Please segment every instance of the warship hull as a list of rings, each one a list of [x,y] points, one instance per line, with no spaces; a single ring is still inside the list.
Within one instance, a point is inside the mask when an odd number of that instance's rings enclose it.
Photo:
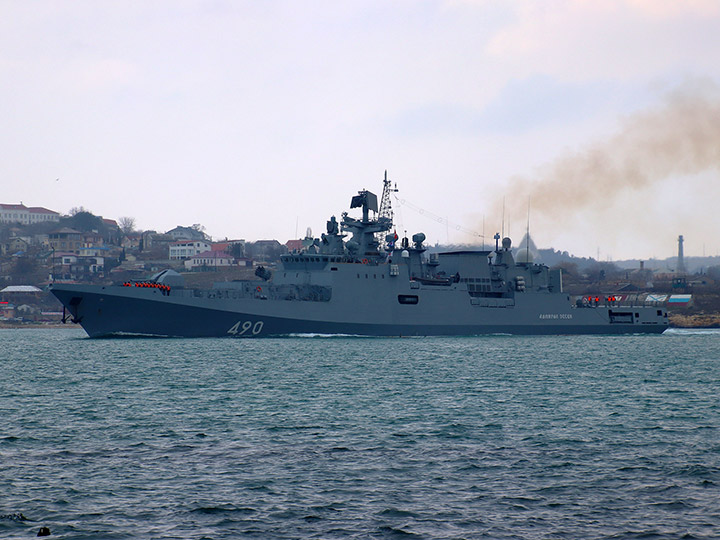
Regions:
[[[389,300],[384,303],[376,297],[370,305],[355,304],[352,310],[345,301],[309,302],[252,298],[243,299],[223,298],[222,292],[216,292],[216,297],[196,297],[196,291],[181,291],[164,296],[157,291],[114,286],[54,285],[50,289],[69,311],[68,319],[80,324],[90,337],[121,336],[125,335],[183,337],[228,337],[249,338],[308,334],[327,335],[392,336],[462,336],[496,334],[533,335],[662,333],[669,326],[661,311],[644,307],[595,307],[577,308],[567,301],[548,302],[547,295],[527,295],[512,306],[474,306],[462,292],[409,290],[402,292],[419,298],[415,305],[398,304],[396,293],[386,295]],[[450,296],[458,296],[458,302],[452,302]]]
[[[224,282],[204,291],[185,288],[183,276],[167,269],[146,281],[109,285],[51,284],[50,289],[67,311],[63,319],[80,324],[91,337],[126,335],[245,338],[307,334],[379,336],[411,336],[509,334],[588,334],[661,333],[669,326],[666,311],[634,302],[624,305],[614,296],[573,301],[563,290],[561,270],[533,263],[526,251],[524,259],[516,262],[511,240],[495,234],[495,251],[461,251],[428,254],[422,232],[399,241],[393,230],[389,194],[393,192],[386,175],[381,205],[374,194],[364,189],[351,199],[350,209],[361,208],[362,218],[352,218],[345,212],[340,223],[332,215],[321,238],[307,238],[303,250],[284,255],[274,272],[261,267],[255,271],[260,280]]]

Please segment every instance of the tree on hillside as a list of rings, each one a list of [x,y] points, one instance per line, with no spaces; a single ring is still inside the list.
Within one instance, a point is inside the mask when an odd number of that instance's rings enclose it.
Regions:
[[[69,212],[70,217],[71,216],[75,216],[76,214],[85,212],[90,213],[90,210],[85,209],[82,205],[78,207],[72,207]]]
[[[276,239],[271,241],[259,241],[246,244],[245,249],[248,256],[254,259],[269,262],[279,260],[280,256],[281,255],[287,252],[287,248],[279,243]]]
[[[135,231],[135,218],[126,216],[118,218],[118,223],[119,227],[123,234],[127,236]]]
[[[714,280],[720,282],[720,265],[714,265],[716,266],[711,266],[707,269],[706,273],[709,278]]]
[[[103,221],[100,217],[94,215],[90,212],[86,211],[79,211],[69,217],[61,219],[61,225],[67,227],[84,232],[95,231],[103,235],[107,233],[107,228]]]
[[[210,241],[210,236],[206,233],[206,229],[202,224],[196,223],[191,226],[192,229],[202,234],[203,238],[207,241]]]
[[[15,260],[10,270],[10,276],[13,284],[26,284],[30,282],[34,276],[33,275],[37,270],[38,267],[35,259],[28,257],[17,257]]]
[[[613,280],[621,278],[624,274],[617,265],[611,262],[603,262],[595,261],[589,265],[586,271],[588,278],[594,282]]]
[[[245,246],[240,243],[236,243],[231,246],[230,247],[230,255],[237,259],[246,257],[245,256]]]
[[[551,268],[556,269],[562,269],[563,275],[567,277],[575,279],[575,278],[579,277],[580,273],[578,266],[575,262],[567,261],[562,261]]]
[[[42,222],[34,223],[24,226],[24,230],[26,234],[32,235],[41,234],[48,234],[57,229],[59,223],[51,221],[44,221]]]

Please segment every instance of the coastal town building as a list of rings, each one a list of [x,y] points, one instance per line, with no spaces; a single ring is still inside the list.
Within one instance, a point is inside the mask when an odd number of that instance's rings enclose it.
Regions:
[[[8,204],[0,203],[0,224],[5,223],[19,223],[25,225],[30,225],[43,222],[59,222],[60,218],[60,214],[51,210],[41,207],[27,207],[23,204]]]
[[[222,251],[230,254],[234,254],[237,258],[237,253],[244,253],[245,249],[246,241],[243,239],[230,240],[226,239],[212,243],[211,251]]]
[[[300,252],[305,247],[302,239],[291,239],[284,244],[288,251],[292,253]]]
[[[105,243],[103,236],[94,231],[90,232],[83,232],[67,227],[53,231],[48,234],[47,243],[47,247],[52,250],[58,252],[69,252],[80,255],[106,256],[109,250],[104,248]]]
[[[200,230],[196,228],[190,227],[178,226],[173,229],[164,233],[172,237],[176,240],[195,240],[208,241],[209,237],[205,233]]]
[[[49,243],[52,250],[60,252],[68,252],[79,253],[79,249],[83,246],[83,234],[79,231],[65,227],[49,234]]]
[[[17,236],[9,239],[9,240],[2,251],[2,253],[7,253],[14,254],[20,252],[27,252],[32,244],[32,238],[28,237],[21,237]]]
[[[190,271],[207,270],[222,268],[227,268],[236,265],[235,258],[223,251],[205,251],[207,252],[200,253],[191,257],[184,262],[185,268]]]
[[[211,250],[210,242],[198,240],[186,240],[175,242],[169,245],[169,260],[183,260],[207,251]]]
[[[66,252],[62,253],[55,253],[51,260],[52,267],[51,276],[52,280],[75,281],[82,281],[91,280],[104,275],[104,266],[105,262],[104,257],[94,256],[81,256],[74,253]]]

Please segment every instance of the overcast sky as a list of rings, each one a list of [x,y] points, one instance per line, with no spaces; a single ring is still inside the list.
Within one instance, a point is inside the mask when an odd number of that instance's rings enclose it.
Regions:
[[[348,210],[351,196],[364,187],[380,195],[384,170],[398,185],[395,213],[398,233],[424,231],[430,242],[478,242],[500,230],[504,198],[507,233],[518,243],[526,230],[529,204],[531,234],[538,245],[606,259],[665,257],[676,254],[678,234],[685,234],[686,255],[720,254],[720,3],[716,0],[545,0],[541,1],[443,0],[71,1],[0,0],[0,202],[42,206],[64,213],[79,205],[107,218],[134,217],[139,228],[162,231],[199,222],[213,238],[277,239],[284,242],[311,229],[319,237],[328,218]]]

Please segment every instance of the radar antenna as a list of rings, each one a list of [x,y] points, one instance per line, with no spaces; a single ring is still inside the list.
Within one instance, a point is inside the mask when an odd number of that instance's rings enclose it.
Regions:
[[[383,191],[378,216],[380,218],[384,217],[389,218],[392,222],[393,216],[393,212],[391,202],[390,194],[398,191],[396,183],[395,188],[391,187],[391,183],[387,177],[387,169],[384,175]]]
[[[390,181],[387,176],[387,170],[385,170],[382,195],[378,215],[378,222],[386,218],[392,225],[393,218],[394,216],[391,201],[391,193],[398,192],[397,183],[393,189]],[[384,231],[376,234],[377,241],[381,244],[383,244],[385,239],[384,236]]]

